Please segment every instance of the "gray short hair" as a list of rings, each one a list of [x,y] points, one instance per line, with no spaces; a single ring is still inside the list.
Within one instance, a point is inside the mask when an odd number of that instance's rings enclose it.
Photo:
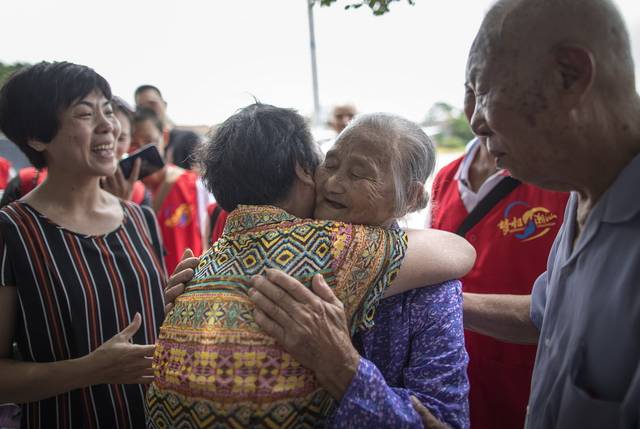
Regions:
[[[342,133],[351,133],[356,129],[375,139],[383,139],[389,144],[392,155],[391,167],[394,179],[395,197],[394,212],[396,217],[401,217],[408,213],[425,208],[429,200],[429,194],[424,186],[426,181],[435,169],[436,157],[435,145],[425,132],[415,123],[399,116],[387,113],[358,114]],[[409,198],[414,182],[422,185],[423,189],[415,203],[410,206]]]

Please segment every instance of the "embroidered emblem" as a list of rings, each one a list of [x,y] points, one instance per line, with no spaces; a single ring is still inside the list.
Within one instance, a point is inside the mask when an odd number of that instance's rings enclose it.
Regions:
[[[498,222],[497,226],[501,231],[503,236],[512,235],[520,241],[525,242],[539,238],[547,234],[557,223],[558,216],[545,207],[536,207],[532,208],[525,202],[519,200],[508,205],[503,212],[503,219]]]
[[[166,218],[165,222],[165,226],[170,228],[174,228],[178,226],[183,227],[187,226],[192,220],[192,210],[189,204],[183,203],[176,208],[171,215]]]

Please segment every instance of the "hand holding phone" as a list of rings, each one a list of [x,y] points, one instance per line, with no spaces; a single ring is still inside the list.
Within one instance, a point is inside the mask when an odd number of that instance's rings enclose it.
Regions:
[[[132,170],[130,174],[129,178],[125,178],[120,168],[117,169],[114,175],[101,178],[101,185],[104,190],[123,200],[131,200],[134,187],[139,175],[141,162],[141,159],[136,159],[133,164]]]
[[[165,164],[155,144],[152,143],[144,146],[132,153],[126,158],[122,159],[119,163],[119,165],[124,177],[128,178],[131,174],[135,160],[140,158],[141,162],[140,171],[138,178],[140,180],[157,171],[163,168]]]

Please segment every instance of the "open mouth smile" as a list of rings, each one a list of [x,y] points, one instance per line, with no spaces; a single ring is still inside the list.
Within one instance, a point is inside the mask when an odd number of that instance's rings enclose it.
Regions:
[[[107,143],[109,144],[103,144],[97,145],[91,148],[91,151],[97,155],[106,157],[107,156],[113,155],[115,147],[116,146],[112,143]]]

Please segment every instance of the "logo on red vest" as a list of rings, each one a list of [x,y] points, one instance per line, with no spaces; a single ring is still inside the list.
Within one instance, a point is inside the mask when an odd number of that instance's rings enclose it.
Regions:
[[[185,227],[191,222],[192,218],[192,209],[188,204],[184,203],[178,206],[173,212],[165,221],[165,225],[170,228],[181,227]]]
[[[517,201],[508,205],[505,209],[503,215],[503,219],[498,222],[497,226],[502,232],[503,236],[511,235],[523,242],[534,240],[545,235],[556,225],[558,216],[554,213],[544,207],[536,207],[532,208],[526,203],[522,201]]]

